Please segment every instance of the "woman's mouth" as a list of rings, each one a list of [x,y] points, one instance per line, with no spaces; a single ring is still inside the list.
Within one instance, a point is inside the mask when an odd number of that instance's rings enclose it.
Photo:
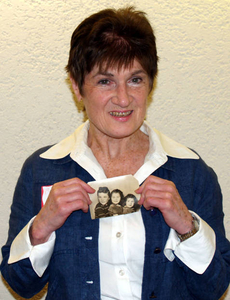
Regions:
[[[124,117],[128,116],[133,112],[131,111],[121,112],[115,111],[114,111],[110,112],[111,117],[112,116],[119,117]]]

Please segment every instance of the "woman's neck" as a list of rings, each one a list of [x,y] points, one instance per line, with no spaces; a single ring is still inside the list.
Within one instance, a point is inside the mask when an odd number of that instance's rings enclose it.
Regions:
[[[88,141],[88,145],[91,149],[94,155],[104,170],[107,177],[112,177],[124,175],[129,174],[135,174],[137,170],[141,167],[148,152],[149,148],[149,140],[147,135],[140,130],[137,131],[130,136],[119,139],[109,137],[103,134],[98,133],[93,131],[93,133],[89,128]]]

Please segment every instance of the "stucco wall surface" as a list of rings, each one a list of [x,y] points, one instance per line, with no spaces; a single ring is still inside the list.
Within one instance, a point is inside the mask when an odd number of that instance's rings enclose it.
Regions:
[[[79,22],[87,16],[101,9],[107,8],[110,2],[103,0],[78,0],[74,1],[62,0],[0,0],[1,27],[0,60],[0,96],[1,159],[0,176],[1,180],[0,221],[0,245],[4,244],[7,236],[9,212],[14,188],[23,162],[37,148],[50,144],[56,143],[74,131],[77,126],[82,123],[84,116],[74,102],[64,68],[67,62],[71,34]],[[148,108],[147,120],[154,127],[181,143],[196,150],[217,173],[222,188],[224,199],[225,222],[227,235],[230,239],[230,175],[230,120],[229,115],[230,91],[229,86],[230,64],[230,27],[229,22],[230,0],[177,0],[173,1],[155,0],[132,1],[124,0],[116,0],[114,6],[116,8],[128,4],[133,4],[139,9],[146,11],[156,32],[159,60],[159,72],[155,89]],[[23,299],[18,297],[0,281],[0,300]],[[42,294],[32,299],[41,299]],[[225,299],[230,299],[230,294],[226,294]]]

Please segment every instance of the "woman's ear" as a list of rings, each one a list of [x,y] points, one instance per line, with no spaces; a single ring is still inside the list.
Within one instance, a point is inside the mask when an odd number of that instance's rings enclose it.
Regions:
[[[70,78],[70,79],[72,86],[74,92],[77,97],[78,101],[81,101],[82,100],[82,96],[81,94],[78,86],[74,79],[71,77]]]

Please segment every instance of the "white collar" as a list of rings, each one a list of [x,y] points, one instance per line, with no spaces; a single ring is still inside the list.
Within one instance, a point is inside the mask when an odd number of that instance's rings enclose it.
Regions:
[[[89,121],[86,122],[76,129],[76,130],[73,134],[52,147],[40,155],[41,158],[48,159],[61,159],[68,155],[82,167],[92,175],[95,180],[100,180],[107,179],[103,169],[91,151],[87,144],[87,140],[89,125]],[[169,156],[181,159],[198,159],[199,157],[192,151],[186,147],[177,143],[164,135],[155,129],[151,129],[147,122],[144,122],[140,129],[149,136],[150,145],[148,154],[146,156],[144,163],[138,171],[133,176],[139,181],[140,185],[146,178],[167,161]]]
[[[39,156],[45,159],[60,159],[70,154],[73,159],[77,155],[83,155],[90,150],[87,144],[87,138],[89,126],[89,122],[88,120],[77,128],[74,133],[57,144],[53,146],[45,152]],[[147,157],[152,156],[153,153],[157,152],[169,156],[181,159],[199,159],[198,155],[191,150],[184,146],[171,139],[156,129],[152,129],[145,120],[140,129],[149,136],[150,144],[150,150]]]

